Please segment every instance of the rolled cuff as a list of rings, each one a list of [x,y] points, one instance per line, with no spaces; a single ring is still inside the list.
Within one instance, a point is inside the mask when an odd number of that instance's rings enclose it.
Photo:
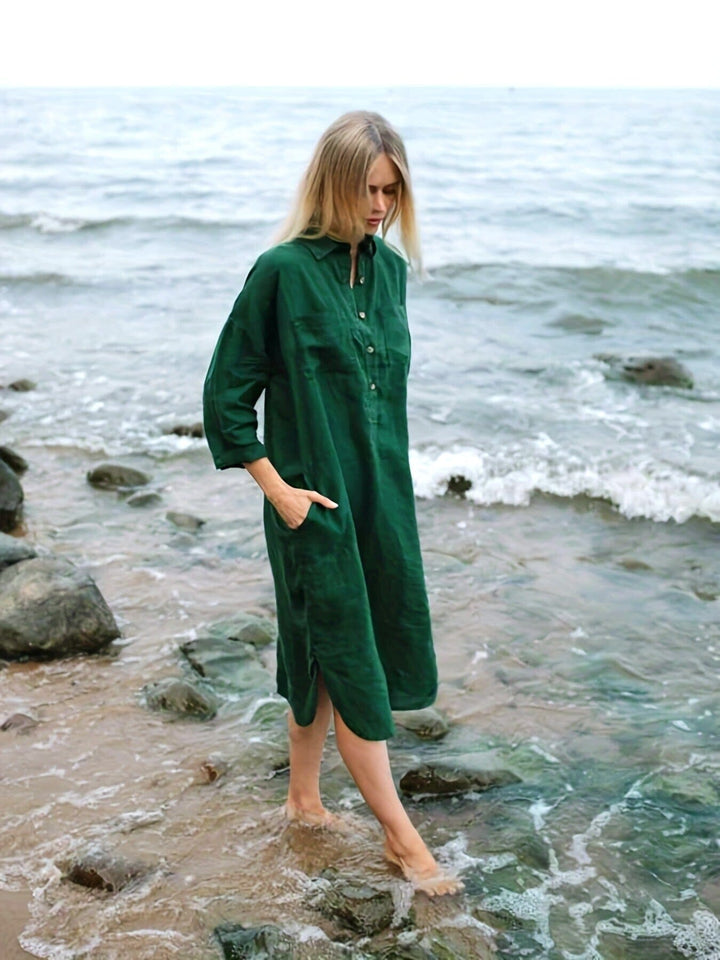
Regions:
[[[256,441],[246,445],[226,449],[214,457],[214,462],[217,469],[225,469],[233,467],[244,467],[244,464],[266,457],[267,455],[265,447],[260,441]]]

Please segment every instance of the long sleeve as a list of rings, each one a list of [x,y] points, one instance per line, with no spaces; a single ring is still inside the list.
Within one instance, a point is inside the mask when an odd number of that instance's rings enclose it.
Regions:
[[[216,467],[222,469],[241,466],[266,455],[265,447],[257,437],[258,424],[255,406],[269,380],[271,364],[268,352],[268,344],[274,324],[277,281],[276,269],[261,258],[250,272],[218,340],[205,381],[203,396],[205,433]]]

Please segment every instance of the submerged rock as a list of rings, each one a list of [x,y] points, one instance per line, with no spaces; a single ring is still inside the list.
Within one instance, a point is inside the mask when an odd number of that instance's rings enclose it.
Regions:
[[[202,422],[196,422],[192,424],[179,424],[172,427],[165,431],[165,433],[180,436],[187,436],[195,438],[204,438],[204,428]]]
[[[392,895],[388,890],[379,890],[358,878],[338,875],[333,870],[326,870],[320,875],[330,882],[317,903],[317,907],[323,915],[346,928],[363,935],[373,936],[390,925],[394,914],[394,907]]]
[[[148,874],[152,868],[147,864],[128,860],[118,855],[98,849],[92,849],[63,865],[59,865],[64,872],[64,879],[75,884],[108,892],[117,892],[132,882]]]
[[[393,717],[397,725],[416,734],[420,738],[426,740],[440,740],[448,734],[450,726],[446,718],[434,706],[414,711],[393,711]]]
[[[475,926],[463,926],[458,918],[457,925],[447,926],[442,930],[417,931],[411,941],[406,935],[401,943],[393,942],[371,951],[369,955],[374,960],[492,960],[496,957],[490,927],[486,935]]]
[[[24,560],[31,559],[37,556],[36,552],[33,547],[22,540],[8,535],[4,533],[0,533],[0,570]]]
[[[22,487],[15,473],[4,461],[0,459],[0,532],[8,532],[17,527],[21,519],[24,496]]]
[[[166,519],[179,528],[192,531],[197,531],[204,525],[206,521],[190,514],[173,511],[166,512]]]
[[[159,504],[162,500],[161,495],[154,491],[141,491],[132,494],[125,501],[126,504],[134,508],[142,508]]]
[[[226,775],[230,768],[228,762],[221,758],[217,757],[211,757],[200,764],[199,773],[201,782],[209,784],[215,782]]]
[[[182,643],[179,649],[193,670],[201,677],[213,683],[240,691],[263,689],[268,685],[269,674],[260,661],[254,647],[245,642],[228,638],[218,638],[208,637]]]
[[[634,383],[655,386],[671,386],[691,389],[694,383],[692,374],[685,366],[673,357],[632,357],[625,359],[609,354],[599,354],[595,357],[608,365],[608,376]]]
[[[64,657],[97,652],[119,636],[120,632],[110,610],[91,577],[63,558],[38,557],[21,561],[0,572],[0,655],[12,659]]]
[[[27,461],[20,455],[8,447],[0,445],[0,461],[2,461],[17,475],[21,475],[27,471],[28,467]]]
[[[225,960],[294,960],[293,940],[278,927],[269,924],[253,927],[244,927],[240,924],[224,923],[215,928],[214,934],[222,949]]]
[[[28,392],[34,390],[38,384],[26,378],[21,378],[8,384],[8,389],[17,392]]]
[[[498,766],[493,756],[489,754],[478,763],[464,764],[462,760],[438,764],[424,764],[405,773],[400,780],[399,787],[404,794],[415,796],[420,795],[453,796],[472,791],[485,791],[493,788],[521,782],[521,778],[511,771]]]
[[[209,627],[207,631],[209,637],[240,641],[250,644],[256,647],[263,647],[275,642],[277,635],[276,627],[269,619],[242,612],[231,618],[216,622]]]
[[[28,733],[37,726],[38,721],[27,715],[20,713],[15,713],[6,719],[0,726],[0,730],[5,731],[13,731],[19,734],[24,734]]]
[[[146,485],[150,479],[145,473],[134,468],[114,463],[103,463],[87,472],[87,481],[92,485],[101,489],[129,489]]]
[[[142,690],[148,707],[152,710],[169,712],[177,715],[203,719],[211,719],[216,713],[219,706],[219,701],[212,693],[201,689],[197,686],[185,680],[177,678],[167,678],[147,685]]]
[[[670,802],[689,809],[707,808],[712,809],[720,807],[720,784],[713,770],[698,765],[694,765],[680,770],[662,770],[652,774],[640,788],[643,796],[660,800],[665,803]]]
[[[683,960],[689,955],[679,950],[674,944],[674,935],[663,936],[641,935],[634,937],[630,937],[620,934],[602,933],[598,948],[602,957],[617,957],[623,960]]]

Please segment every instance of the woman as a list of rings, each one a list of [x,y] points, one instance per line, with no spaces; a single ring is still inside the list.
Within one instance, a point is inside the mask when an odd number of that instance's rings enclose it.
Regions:
[[[245,467],[263,490],[265,532],[278,603],[278,690],[289,702],[290,778],[286,815],[307,824],[332,827],[338,821],[322,804],[319,787],[321,755],[332,716],[338,748],[355,782],[385,831],[385,854],[415,886],[432,895],[457,892],[463,884],[442,872],[405,813],[393,783],[385,740],[394,733],[391,710],[424,708],[435,699],[437,678],[408,461],[406,391],[410,346],[405,310],[406,262],[374,234],[398,221],[405,250],[417,264],[419,251],[406,153],[398,134],[377,113],[353,112],[340,117],[323,135],[301,183],[297,200],[277,244],[257,260],[222,332],[207,375],[204,398],[206,434],[217,468]],[[258,440],[255,405],[265,390],[264,444]]]

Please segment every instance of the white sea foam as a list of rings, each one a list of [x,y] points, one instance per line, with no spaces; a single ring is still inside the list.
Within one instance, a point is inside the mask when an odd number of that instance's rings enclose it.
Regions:
[[[582,495],[611,501],[627,518],[646,518],[654,520],[683,522],[694,516],[720,522],[720,485],[717,481],[688,473],[648,457],[636,463],[617,466],[609,461],[583,462],[576,456],[556,450],[550,452],[540,449],[538,444],[530,444],[524,453],[516,448],[491,454],[474,448],[459,447],[448,450],[411,450],[410,459],[416,495],[424,499],[445,495],[451,478],[461,476],[473,484],[465,494],[467,499],[479,505],[503,504],[513,506],[527,506],[535,493],[543,493],[565,498]]]
[[[81,229],[85,225],[86,221],[70,218],[61,217],[39,212],[32,220],[30,226],[42,233],[50,234],[74,232]]]

